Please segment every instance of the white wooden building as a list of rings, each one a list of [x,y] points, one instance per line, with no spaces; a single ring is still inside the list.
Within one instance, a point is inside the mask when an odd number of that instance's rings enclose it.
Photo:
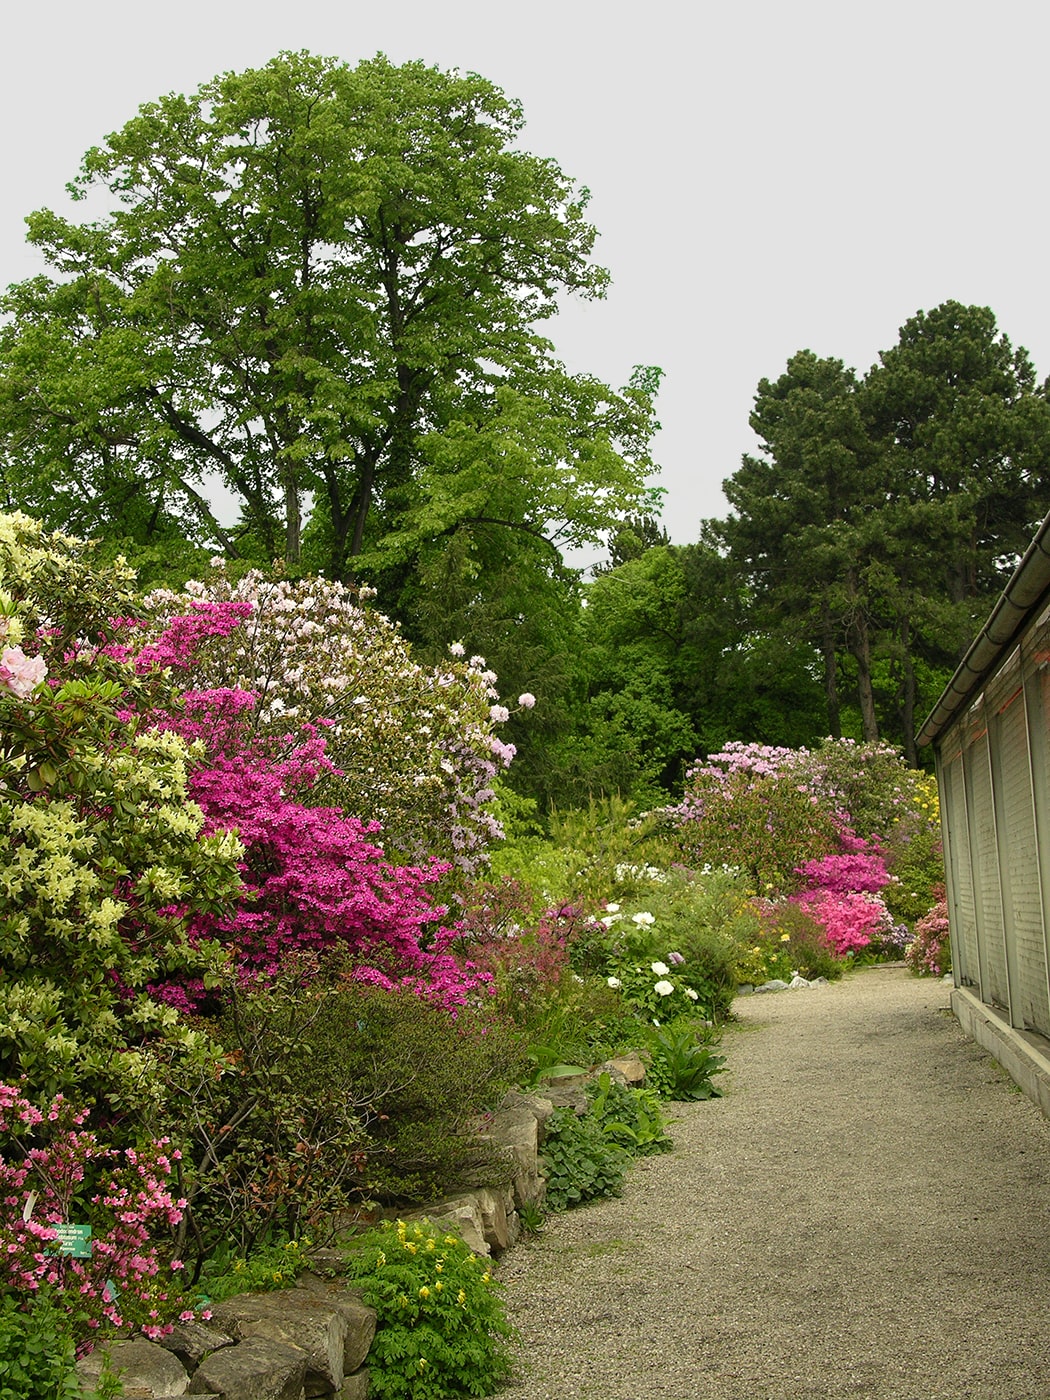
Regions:
[[[1050,1116],[1050,519],[1048,515],[989,618],[919,733],[919,742],[934,744],[941,801],[954,983],[951,1005],[963,1028],[990,1051],[1028,1095]]]

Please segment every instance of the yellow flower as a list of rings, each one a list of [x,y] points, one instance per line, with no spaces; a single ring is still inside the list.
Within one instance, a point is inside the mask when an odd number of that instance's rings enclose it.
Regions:
[[[437,1294],[443,1291],[443,1282],[439,1280],[435,1283],[434,1290]]]
[[[404,1249],[414,1255],[418,1252],[418,1246],[415,1242],[406,1240],[404,1243]]]
[[[449,1246],[454,1246],[459,1242],[458,1237],[450,1235],[446,1235],[443,1242]]]
[[[429,1298],[430,1294],[430,1289],[425,1285],[420,1287],[418,1296],[424,1299]]]
[[[488,1270],[482,1276],[481,1280],[483,1284],[488,1284],[491,1280],[491,1274]]]
[[[790,940],[790,935],[786,933],[780,936],[780,941],[785,942]]]
[[[440,1261],[435,1264],[435,1272],[439,1273],[443,1272],[443,1268],[444,1266],[443,1261]]]
[[[435,1249],[435,1243],[433,1239],[429,1239],[427,1242],[426,1247],[427,1252],[433,1252]]]
[[[377,1270],[383,1267],[387,1263],[384,1251],[381,1251],[377,1254],[376,1265]]]
[[[403,1308],[408,1307],[408,1300],[406,1295],[402,1294],[398,1297],[399,1305]]]
[[[457,1303],[464,1306],[466,1302],[466,1292],[461,1288],[457,1296]]]

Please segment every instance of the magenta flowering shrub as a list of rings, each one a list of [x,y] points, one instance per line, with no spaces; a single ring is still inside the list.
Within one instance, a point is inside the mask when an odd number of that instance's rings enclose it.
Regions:
[[[423,866],[394,866],[373,839],[379,826],[346,816],[340,809],[308,805],[319,778],[333,769],[326,753],[327,729],[305,724],[294,734],[260,735],[252,727],[255,699],[241,690],[182,693],[180,714],[155,715],[156,721],[205,751],[188,780],[188,791],[205,816],[205,832],[235,831],[243,848],[241,893],[232,909],[194,913],[189,922],[193,941],[214,940],[234,950],[239,966],[248,974],[273,978],[288,960],[335,950],[355,956],[359,977],[380,986],[410,985],[452,1008],[485,989],[489,979],[470,967],[461,967],[448,950],[456,931],[442,926],[448,908],[432,899],[432,888],[448,867],[434,860]],[[185,1010],[199,1006],[206,989],[198,982],[180,980],[151,988],[162,999]]]
[[[82,1350],[104,1328],[139,1330],[153,1340],[171,1331],[173,1320],[194,1316],[180,1290],[181,1263],[155,1239],[179,1224],[186,1202],[172,1193],[171,1179],[178,1156],[163,1138],[144,1148],[115,1149],[101,1145],[95,1133],[85,1130],[86,1110],[77,1111],[61,1094],[40,1110],[25,1095],[25,1085],[0,1082],[0,1195],[5,1209],[0,1217],[0,1286],[29,1296],[50,1285],[69,1314],[72,1332]],[[56,1242],[63,1224],[90,1225],[90,1258],[77,1258],[60,1253]]]
[[[875,850],[860,849],[824,856],[818,860],[806,862],[797,870],[809,888],[825,890],[834,893],[879,893],[892,881],[883,856]]]
[[[189,688],[246,690],[258,698],[252,724],[260,735],[283,734],[291,723],[330,721],[327,737],[332,766],[318,789],[318,801],[342,808],[350,816],[380,823],[385,847],[414,862],[432,853],[470,874],[484,862],[487,846],[503,833],[493,813],[494,779],[513,760],[515,749],[495,733],[510,711],[497,703],[496,678],[480,656],[463,659],[463,646],[454,642],[448,662],[434,669],[416,663],[396,624],[362,605],[369,594],[323,579],[292,581],[250,573],[234,585],[218,567],[208,583],[188,583],[185,593],[156,592],[146,599],[149,642],[139,660],[183,668]],[[530,708],[531,694],[520,699],[520,708]]]

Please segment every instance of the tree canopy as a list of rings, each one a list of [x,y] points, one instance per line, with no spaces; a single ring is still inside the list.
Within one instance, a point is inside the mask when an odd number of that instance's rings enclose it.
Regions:
[[[585,219],[586,195],[553,162],[518,149],[522,108],[483,78],[377,57],[353,67],[305,53],[283,53],[261,69],[218,76],[192,96],[163,96],[89,152],[70,190],[76,200],[95,188],[109,191],[112,212],[82,224],[42,209],[28,218],[29,236],[54,271],[11,288],[2,304],[9,319],[0,335],[0,469],[7,502],[69,529],[147,544],[185,536],[231,557],[278,558],[341,578],[366,560],[371,571],[404,567],[437,542],[471,530],[524,533],[550,549],[597,539],[624,513],[644,507],[654,383],[642,373],[623,392],[564,369],[538,331],[564,293],[601,297],[609,277],[590,260],[596,231]],[[240,503],[241,523],[224,529],[212,504],[216,480]]]
[[[855,709],[862,738],[892,737],[916,763],[915,734],[922,706],[932,704],[1050,505],[1050,404],[1024,349],[1014,349],[988,309],[951,301],[907,320],[898,341],[861,380],[838,360],[799,351],[778,380],[760,382],[751,423],[761,441],[761,454],[748,456],[724,488],[734,510],[716,529],[748,592],[751,625],[774,629],[784,644],[807,647],[822,656],[828,728],[837,737],[845,702]]]

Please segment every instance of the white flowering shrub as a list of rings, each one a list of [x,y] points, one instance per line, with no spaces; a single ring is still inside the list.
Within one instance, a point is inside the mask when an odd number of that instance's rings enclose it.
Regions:
[[[480,656],[463,659],[463,646],[453,642],[447,664],[434,668],[416,663],[396,623],[362,605],[369,594],[323,579],[270,579],[253,571],[234,584],[217,565],[207,582],[190,582],[184,592],[156,591],[145,600],[150,636],[156,636],[173,617],[203,603],[250,603],[250,613],[231,636],[206,640],[182,682],[197,689],[237,687],[257,694],[256,723],[261,733],[282,736],[303,722],[324,724],[328,757],[339,771],[318,786],[318,799],[343,808],[348,815],[381,824],[381,841],[390,855],[414,860],[437,854],[470,874],[483,862],[488,844],[503,834],[492,810],[495,775],[512,761],[515,748],[499,739],[496,729],[510,714],[498,701],[496,678]],[[523,694],[518,704],[529,709],[535,698]]]

